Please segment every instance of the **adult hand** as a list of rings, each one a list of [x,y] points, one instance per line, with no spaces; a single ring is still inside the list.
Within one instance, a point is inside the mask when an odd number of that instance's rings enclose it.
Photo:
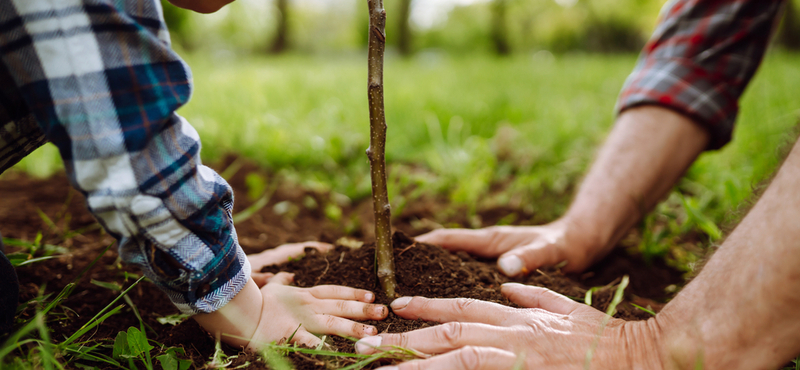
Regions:
[[[264,273],[260,272],[263,267],[267,266],[280,264],[303,255],[305,248],[309,247],[314,248],[324,253],[332,249],[334,246],[330,244],[314,241],[284,244],[275,248],[266,250],[256,254],[250,254],[247,257],[251,265],[251,276],[259,287],[261,287],[268,283],[275,274],[269,273]]]
[[[404,318],[438,321],[445,324],[400,334],[385,334],[365,338],[356,343],[357,353],[370,353],[399,346],[430,354],[443,354],[428,359],[411,361],[383,369],[405,370],[420,369],[510,369],[520,365],[528,369],[582,368],[590,352],[592,368],[610,369],[623,368],[661,368],[658,350],[653,350],[655,342],[654,327],[644,322],[627,322],[617,319],[610,319],[605,327],[600,328],[607,317],[604,313],[543,288],[511,283],[502,285],[502,293],[515,303],[526,308],[519,309],[482,301],[466,299],[428,299],[420,297],[402,297],[392,303],[393,312]]]
[[[566,265],[562,268],[566,272],[580,272],[590,266],[603,252],[601,243],[597,243],[585,230],[564,218],[541,226],[494,226],[476,230],[466,229],[439,229],[414,238],[418,241],[437,245],[452,251],[463,251],[483,257],[498,257],[498,267],[505,275],[512,276],[531,271],[543,266],[554,266],[566,261]]]

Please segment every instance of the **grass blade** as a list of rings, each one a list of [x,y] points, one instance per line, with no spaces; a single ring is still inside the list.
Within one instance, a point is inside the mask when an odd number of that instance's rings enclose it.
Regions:
[[[622,300],[624,291],[629,282],[629,277],[625,274],[616,290],[612,300],[606,312],[606,315],[590,348],[586,355],[585,360],[584,369],[588,370],[590,367],[594,352],[598,346],[600,337],[605,328],[615,312],[616,312],[616,308]]]
[[[75,333],[62,343],[62,345],[68,345],[92,328],[98,325],[108,317],[118,312],[124,305],[119,306],[113,309],[109,313],[104,315],[105,312],[124,296],[145,277],[141,277],[132,284],[97,314]]]
[[[655,316],[657,314],[653,310],[643,307],[634,303],[629,303],[636,308],[645,312],[651,315]]]

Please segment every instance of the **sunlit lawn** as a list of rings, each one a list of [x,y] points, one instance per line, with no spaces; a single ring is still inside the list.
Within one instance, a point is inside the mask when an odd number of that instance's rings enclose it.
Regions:
[[[391,183],[414,184],[431,193],[448,194],[454,201],[478,207],[487,202],[510,201],[555,218],[564,209],[571,191],[613,123],[615,97],[635,61],[635,56],[571,55],[519,55],[505,60],[487,55],[453,57],[436,53],[421,53],[411,60],[388,57],[385,70],[388,129],[387,159],[394,166]],[[359,198],[369,195],[368,168],[365,154],[369,131],[366,104],[366,66],[363,55],[289,56],[279,58],[190,55],[185,55],[194,72],[195,92],[191,102],[179,111],[198,129],[203,140],[203,158],[209,162],[233,151],[305,184]],[[692,195],[702,198],[697,206],[716,223],[723,223],[730,210],[750,196],[753,185],[769,177],[779,163],[779,150],[793,137],[800,106],[796,87],[800,85],[800,56],[775,53],[769,56],[744,98],[734,142],[722,150],[706,154],[690,171]],[[50,172],[58,162],[56,151],[49,147],[31,156],[18,167],[43,176]],[[481,198],[492,183],[508,183],[503,198]],[[557,202],[542,202],[546,196],[558,197]]]

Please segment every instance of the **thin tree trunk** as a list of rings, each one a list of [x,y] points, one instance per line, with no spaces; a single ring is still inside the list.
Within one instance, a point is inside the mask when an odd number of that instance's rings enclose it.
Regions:
[[[406,56],[411,55],[412,51],[412,36],[409,22],[411,0],[402,0],[400,1],[398,32],[398,47],[400,54]]]
[[[279,12],[277,22],[277,30],[269,49],[270,53],[277,54],[284,52],[288,49],[288,0],[276,0],[276,6]]]
[[[508,41],[508,37],[506,23],[506,16],[507,0],[494,0],[492,6],[492,27],[491,36],[496,53],[500,55],[509,55],[511,51]]]
[[[777,40],[787,49],[792,50],[800,50],[800,25],[798,21],[794,1],[790,0],[785,3],[782,27]]]
[[[371,171],[372,193],[375,223],[377,276],[386,294],[390,299],[394,299],[396,286],[390,223],[391,209],[388,199],[385,157],[386,126],[384,106],[383,87],[383,68],[385,45],[385,35],[386,15],[382,0],[368,0],[369,11],[370,15],[368,43],[368,93],[370,120],[370,145],[367,150]]]

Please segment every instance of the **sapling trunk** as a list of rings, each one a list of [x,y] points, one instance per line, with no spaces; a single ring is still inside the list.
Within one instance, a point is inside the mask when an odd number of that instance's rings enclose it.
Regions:
[[[375,218],[376,252],[376,266],[377,276],[385,293],[390,299],[394,299],[396,286],[390,223],[391,209],[388,199],[385,157],[386,126],[383,91],[383,68],[385,44],[385,34],[386,16],[382,0],[368,0],[370,18],[369,23],[370,30],[368,40],[368,93],[370,120],[370,145],[367,151],[371,171],[372,195]]]

